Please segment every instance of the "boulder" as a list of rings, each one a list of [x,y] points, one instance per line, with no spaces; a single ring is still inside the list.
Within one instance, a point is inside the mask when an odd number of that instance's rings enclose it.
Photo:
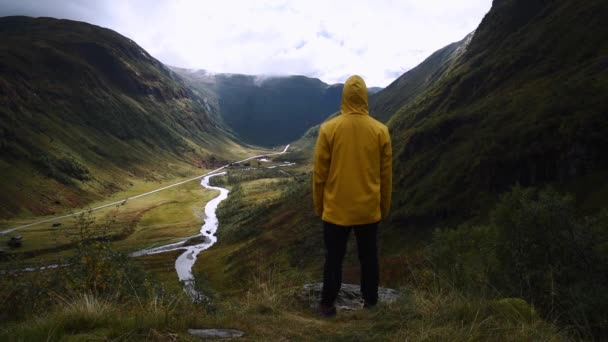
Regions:
[[[244,336],[244,332],[238,330],[232,329],[188,329],[188,333],[193,336],[206,339],[212,339],[233,338],[238,338]]]
[[[363,308],[363,299],[360,292],[360,286],[352,284],[342,284],[341,288],[336,301],[336,307],[342,310],[357,310]],[[312,284],[305,284],[299,292],[295,293],[297,300],[313,309],[315,309],[320,302],[323,283],[314,283]],[[400,292],[393,289],[380,287],[378,290],[378,299],[380,303],[394,302],[400,295]]]

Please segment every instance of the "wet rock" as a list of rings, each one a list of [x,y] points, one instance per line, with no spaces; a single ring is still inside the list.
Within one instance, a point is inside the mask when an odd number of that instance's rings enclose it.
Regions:
[[[200,338],[211,339],[234,338],[238,338],[244,336],[244,332],[238,330],[232,329],[188,329],[188,333],[193,336],[199,337]]]
[[[342,310],[357,310],[362,308],[363,304],[363,300],[360,291],[360,286],[351,284],[342,284],[336,303],[336,307]],[[321,299],[322,287],[322,283],[314,283],[312,284],[305,284],[301,290],[296,293],[296,297],[299,301],[312,308],[316,308]],[[380,303],[383,303],[395,301],[400,295],[399,291],[393,289],[380,287],[378,290],[378,299]]]

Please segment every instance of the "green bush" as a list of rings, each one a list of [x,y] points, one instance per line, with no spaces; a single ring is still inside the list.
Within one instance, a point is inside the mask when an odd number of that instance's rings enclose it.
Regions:
[[[443,277],[449,279],[456,287],[473,291],[486,290],[489,280],[492,276],[492,272],[496,271],[498,264],[495,251],[497,240],[497,233],[494,226],[468,226],[464,225],[456,229],[445,229],[434,231],[433,242],[429,248],[431,262]]]
[[[145,289],[146,275],[141,268],[136,265],[128,255],[113,250],[110,243],[111,237],[110,232],[117,224],[113,218],[101,224],[97,224],[89,212],[77,216],[76,231],[70,236],[75,246],[75,253],[62,263],[68,267],[60,267],[57,273],[60,278],[59,283],[65,286],[66,290],[78,293],[89,293],[99,298],[107,297],[124,298],[144,295],[138,291]]]
[[[271,169],[260,168],[255,170],[239,169],[230,169],[227,171],[227,175],[220,177],[214,177],[210,178],[210,185],[215,186],[221,186],[232,185],[244,182],[260,179],[282,178],[289,177],[282,173],[281,174],[281,170],[277,168]]]
[[[82,181],[87,181],[91,179],[91,177],[88,169],[75,159],[71,157],[60,159],[48,154],[41,152],[34,155],[31,160],[36,168],[44,175],[67,185],[73,184],[73,178]]]
[[[98,224],[89,212],[78,216],[76,220],[75,229],[65,231],[74,246],[74,253],[64,258],[59,258],[51,265],[33,265],[31,272],[24,270],[25,265],[10,261],[7,269],[0,271],[0,320],[20,320],[47,313],[58,305],[62,305],[82,296],[91,296],[100,300],[118,303],[140,302],[155,297],[164,297],[165,290],[129,256],[114,250],[111,245],[111,231],[116,231],[117,223],[112,219]]]
[[[46,312],[48,308],[53,304],[53,299],[49,294],[49,290],[55,285],[51,278],[42,272],[31,272],[3,271],[0,275],[2,281],[0,281],[0,322],[14,321],[26,318],[31,315],[40,315]],[[14,269],[18,266],[14,265],[10,268]]]
[[[492,214],[493,223],[498,232],[496,253],[500,264],[501,277],[494,282],[505,292],[525,298],[550,316],[592,331],[608,329],[608,255],[608,216],[605,212],[592,218],[577,218],[573,196],[561,194],[550,188],[541,191],[517,187],[503,197]]]
[[[574,198],[570,195],[562,194],[551,188],[541,189],[514,187],[512,191],[504,195],[490,215],[490,224],[483,226],[462,226],[457,229],[436,231],[429,252],[431,262],[438,274],[459,288],[471,291],[485,291],[499,297],[515,297],[525,299],[547,318],[577,327],[579,331],[595,335],[607,333],[608,328],[608,215],[605,211],[593,217],[582,218],[577,215]]]
[[[55,165],[58,170],[64,174],[72,178],[77,179],[81,181],[86,181],[91,179],[88,169],[75,159],[71,158],[60,159],[56,160]]]

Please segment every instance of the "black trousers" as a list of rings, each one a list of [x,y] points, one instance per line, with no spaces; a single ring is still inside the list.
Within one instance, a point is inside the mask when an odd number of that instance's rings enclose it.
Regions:
[[[361,269],[361,291],[363,298],[367,304],[373,305],[377,303],[378,293],[379,271],[377,247],[377,239],[378,223],[345,227],[323,221],[323,226],[325,249],[324,281],[323,286],[321,304],[332,306],[336,299],[342,283],[342,264],[346,251],[347,243],[350,231],[354,230],[355,235],[357,242],[358,253]]]

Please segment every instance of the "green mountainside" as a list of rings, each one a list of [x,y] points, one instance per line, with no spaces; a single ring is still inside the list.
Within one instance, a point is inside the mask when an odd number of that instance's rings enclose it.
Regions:
[[[448,74],[452,66],[457,63],[473,37],[473,32],[462,40],[451,44],[435,52],[419,65],[402,75],[385,88],[371,87],[369,91],[369,107],[370,115],[382,122],[386,123],[399,109],[426,91],[438,81]],[[291,144],[291,149],[297,154],[299,159],[313,162],[310,158],[315,145],[320,123],[306,130],[296,141]],[[326,120],[334,116],[330,114]],[[304,155],[309,156],[304,159]]]
[[[409,222],[431,223],[453,218],[457,221],[487,213],[500,194],[515,185],[532,186],[551,184],[575,193],[582,209],[592,211],[606,204],[608,189],[600,180],[607,170],[606,157],[608,122],[605,115],[608,105],[604,99],[607,88],[608,29],[600,19],[608,10],[604,3],[597,1],[577,5],[562,1],[547,3],[540,1],[495,1],[494,5],[477,30],[460,41],[440,49],[415,68],[404,74],[386,88],[370,96],[370,113],[378,119],[388,123],[393,142],[395,187],[392,219],[396,227]],[[304,134],[294,146],[302,146],[305,153],[313,153],[316,128]]]
[[[382,122],[386,123],[402,107],[413,100],[418,96],[422,94],[449,73],[453,65],[457,63],[463,54],[475,33],[471,33],[462,40],[451,44],[435,52],[419,65],[402,75],[385,88],[373,87],[369,87],[369,107],[370,115]],[[317,124],[302,134],[292,145],[292,149],[296,149],[300,153],[311,154],[312,152],[320,124]],[[332,118],[332,114],[324,119]]]
[[[0,182],[0,219],[20,214],[48,214],[68,207],[77,207],[127,186],[127,178],[150,179],[177,172],[177,167],[168,167],[168,163],[193,164],[209,155],[204,149],[212,146],[215,151],[234,144],[213,113],[205,105],[204,100],[192,91],[180,78],[131,40],[113,31],[85,23],[48,18],[0,17],[0,171],[2,175]]]
[[[265,146],[274,146],[288,143],[298,138],[309,128],[325,120],[327,116],[339,110],[342,88],[342,84],[329,85],[317,79],[300,76],[257,76],[234,74],[210,74],[202,70],[193,71],[177,68],[172,68],[206,99],[210,106],[219,112],[223,121],[246,143]]]
[[[451,44],[435,52],[419,65],[404,74],[391,83],[388,87],[377,92],[370,96],[370,114],[382,122],[387,122],[394,113],[417,96],[423,93],[450,72],[451,68],[463,54],[475,33],[471,33],[460,41]]]
[[[608,103],[605,96],[608,92],[608,26],[603,23],[608,11],[608,4],[603,1],[533,1],[497,0],[478,28],[462,57],[452,64],[449,73],[435,83],[422,95],[398,109],[390,121],[394,150],[395,187],[393,220],[397,222],[430,222],[454,217],[465,218],[484,214],[500,194],[515,185],[530,186],[553,184],[574,193],[582,207],[592,210],[607,204],[608,187],[603,180],[608,170]]]

